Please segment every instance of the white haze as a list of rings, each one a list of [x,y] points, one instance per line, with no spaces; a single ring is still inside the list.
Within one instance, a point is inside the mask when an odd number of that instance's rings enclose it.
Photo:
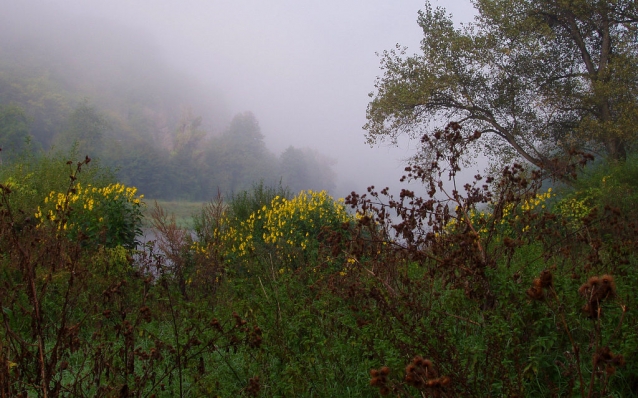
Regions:
[[[227,118],[242,111],[252,111],[258,119],[268,147],[278,155],[289,145],[314,148],[337,161],[334,167],[338,177],[336,194],[343,195],[353,190],[363,192],[368,185],[383,186],[396,186],[405,165],[400,161],[411,154],[410,143],[405,139],[398,148],[383,146],[372,148],[366,145],[362,126],[365,122],[365,112],[376,76],[380,74],[378,57],[374,53],[392,49],[398,43],[408,47],[408,52],[417,52],[422,34],[416,22],[418,10],[425,4],[420,0],[332,0],[316,1],[294,0],[62,0],[58,1],[0,0],[0,4],[22,4],[17,10],[37,14],[39,6],[60,11],[60,16],[54,12],[46,18],[57,18],[66,13],[78,21],[102,19],[151,37],[169,64],[216,90],[228,110]],[[433,3],[446,7],[456,22],[471,21],[474,11],[468,0]],[[228,123],[229,120],[205,120],[218,115],[201,114],[205,121],[214,125]]]

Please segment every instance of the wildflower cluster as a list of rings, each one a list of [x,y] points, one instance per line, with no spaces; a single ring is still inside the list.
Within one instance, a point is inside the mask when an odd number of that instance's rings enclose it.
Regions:
[[[322,227],[329,226],[336,227],[344,222],[350,221],[351,217],[347,213],[341,201],[336,201],[325,192],[302,191],[299,195],[289,201],[284,199],[280,202],[275,202],[264,214],[265,220],[262,237],[265,242],[272,244],[278,249],[289,247],[299,247],[305,251],[312,240],[316,239]]]
[[[601,194],[600,190],[596,188],[590,188],[585,190],[579,191],[565,197],[556,204],[556,210],[567,219],[567,225],[573,230],[579,230],[583,225],[582,219],[589,215],[593,209],[595,198]]]
[[[517,203],[509,203],[503,207],[500,220],[495,221],[502,226],[512,223],[517,223],[523,219],[523,214],[530,213],[538,209],[546,209],[548,200],[555,196],[551,187],[546,192],[537,194],[530,198],[525,200],[517,206]],[[495,213],[476,209],[471,209],[466,213],[469,220],[479,234],[486,234],[489,230],[488,226]],[[458,217],[450,219],[444,227],[444,231],[449,234],[459,233],[459,227],[465,225],[464,221],[465,217],[462,213]],[[531,228],[529,224],[522,227],[522,232],[528,232]],[[455,209],[459,214],[459,208]]]
[[[228,224],[227,231],[221,235],[221,240],[226,248],[226,257],[229,261],[235,257],[245,257],[254,251],[255,247],[255,243],[253,237],[255,229],[255,220],[261,220],[261,215],[259,214],[252,213],[248,219],[231,224],[229,219],[224,222]]]
[[[341,201],[336,201],[325,192],[303,191],[299,195],[289,200],[276,196],[269,205],[265,205],[260,209],[250,215],[248,219],[228,226],[227,231],[222,235],[222,240],[226,245],[229,257],[236,256],[243,257],[254,251],[257,244],[264,244],[275,249],[278,253],[290,260],[295,259],[297,255],[293,249],[303,252],[309,252],[317,243],[317,238],[323,227],[331,227],[336,228],[345,222],[352,221],[352,217],[347,213]]]
[[[119,245],[130,247],[135,246],[135,238],[140,232],[142,216],[141,210],[143,195],[136,196],[137,191],[136,187],[128,187],[119,183],[111,184],[105,187],[96,187],[89,184],[85,187],[78,183],[68,193],[64,193],[52,191],[44,200],[43,206],[38,206],[35,216],[41,226],[50,221],[56,224],[58,229],[66,231],[71,238],[88,238],[89,241],[111,247]]]
[[[530,198],[525,200],[517,207],[514,203],[510,203],[504,206],[500,223],[503,225],[509,222],[513,222],[515,223],[522,219],[522,215],[518,212],[526,213],[530,213],[538,209],[546,209],[548,199],[549,200],[556,195],[552,193],[552,188],[548,188],[546,192],[536,194]],[[528,232],[531,228],[529,224],[522,226],[522,232]]]

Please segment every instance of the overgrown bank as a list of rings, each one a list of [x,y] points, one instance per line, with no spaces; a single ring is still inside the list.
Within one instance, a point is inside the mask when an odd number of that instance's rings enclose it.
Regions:
[[[3,171],[0,220],[1,291],[0,384],[3,396],[378,396],[632,396],[638,394],[638,327],[634,310],[638,293],[636,202],[638,174],[635,156],[622,163],[581,168],[588,156],[577,155],[569,168],[581,176],[570,189],[541,188],[550,176],[515,165],[453,191],[437,182],[456,175],[458,164],[448,157],[431,166],[410,165],[405,178],[419,180],[431,190],[423,199],[405,188],[395,197],[371,187],[366,195],[353,194],[342,203],[321,192],[306,192],[294,197],[284,189],[259,186],[227,203],[220,199],[205,204],[195,219],[195,237],[175,223],[162,208],[149,209],[158,240],[156,244],[137,245],[143,201],[132,188],[119,185],[86,159],[78,163],[51,159]],[[456,134],[452,127],[442,134]]]

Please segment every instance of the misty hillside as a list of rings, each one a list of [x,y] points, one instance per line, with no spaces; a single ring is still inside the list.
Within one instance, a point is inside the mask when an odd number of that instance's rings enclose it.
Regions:
[[[47,10],[29,14],[15,4],[16,12],[0,15],[0,145],[4,162],[10,161],[26,150],[37,153],[50,150],[67,151],[76,144],[77,156],[88,155],[115,169],[123,182],[136,186],[149,197],[171,199],[208,200],[219,192],[226,195],[241,191],[260,181],[270,185],[281,183],[296,191],[303,189],[333,189],[335,176],[331,168],[334,161],[312,150],[290,147],[279,156],[267,149],[256,118],[250,111],[232,117],[225,104],[222,93],[169,66],[151,38],[142,32],[104,20],[74,18],[65,14],[56,19],[46,18]],[[28,137],[32,141],[28,148],[24,145]]]

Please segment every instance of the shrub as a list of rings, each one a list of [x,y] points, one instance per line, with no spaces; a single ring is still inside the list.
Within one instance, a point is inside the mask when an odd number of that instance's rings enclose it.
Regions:
[[[225,219],[226,228],[221,237],[222,244],[225,249],[224,257],[229,264],[239,259],[246,259],[257,250],[268,250],[289,266],[297,261],[309,261],[316,258],[319,247],[319,238],[322,231],[329,229],[335,230],[340,228],[342,224],[353,221],[352,217],[348,215],[343,204],[333,199],[325,192],[303,191],[290,200],[276,195],[269,204],[265,204],[243,220],[239,219]]]
[[[547,205],[550,193],[540,191],[543,181],[552,177],[539,171],[527,171],[519,163],[505,168],[498,176],[479,177],[459,190],[447,190],[440,177],[447,175],[453,182],[460,167],[458,154],[473,141],[457,133],[461,126],[452,124],[434,137],[423,137],[424,144],[438,148],[437,161],[430,164],[411,164],[406,178],[420,181],[431,190],[425,199],[404,188],[396,199],[386,189],[378,192],[370,188],[367,196],[352,195],[345,201],[358,211],[365,211],[385,228],[388,254],[380,265],[369,261],[354,269],[349,280],[330,279],[316,283],[340,298],[376,332],[371,349],[378,357],[376,368],[388,366],[381,379],[379,370],[372,371],[372,385],[396,396],[413,396],[417,394],[437,396],[627,396],[635,394],[635,379],[638,318],[626,310],[635,304],[638,284],[635,231],[638,226],[630,212],[609,204],[612,198],[599,198],[600,202],[582,219],[582,233],[572,233],[566,228],[575,218]],[[615,190],[615,203],[634,203],[629,190]],[[575,160],[564,168],[575,172],[590,156],[575,153]],[[431,362],[416,378],[413,371],[424,363],[422,357]],[[407,358],[419,358],[419,364],[407,364]],[[489,206],[493,211],[480,215],[479,210]]]
[[[573,186],[563,188],[561,193],[562,199],[556,204],[556,211],[569,219],[569,225],[573,232],[582,229],[584,225],[582,220],[588,216],[595,209],[602,211],[607,207],[616,209],[628,219],[638,218],[638,211],[635,205],[638,200],[638,154],[630,154],[624,162],[598,162],[584,169],[579,175]]]
[[[130,249],[135,248],[138,243],[137,238],[141,233],[143,195],[136,197],[136,188],[117,183],[101,187],[88,184],[84,187],[78,181],[67,193],[52,191],[45,197],[42,206],[38,206],[35,217],[41,224],[58,221],[58,228],[65,231],[70,239],[86,242],[93,245],[103,245],[111,248],[119,246],[123,246]],[[67,209],[71,210],[68,214],[68,219],[60,219],[60,215],[67,213]]]
[[[0,166],[0,182],[12,190],[12,194],[7,198],[15,210],[22,214],[21,218],[32,217],[44,199],[52,192],[66,192],[69,188],[71,182],[69,176],[75,178],[75,183],[102,187],[114,182],[113,174],[107,169],[101,167],[98,161],[92,160],[89,167],[83,167],[81,173],[75,173],[78,163],[68,159],[78,159],[78,154],[72,150],[67,153],[57,152],[38,156],[31,154],[23,156],[11,163]]]

